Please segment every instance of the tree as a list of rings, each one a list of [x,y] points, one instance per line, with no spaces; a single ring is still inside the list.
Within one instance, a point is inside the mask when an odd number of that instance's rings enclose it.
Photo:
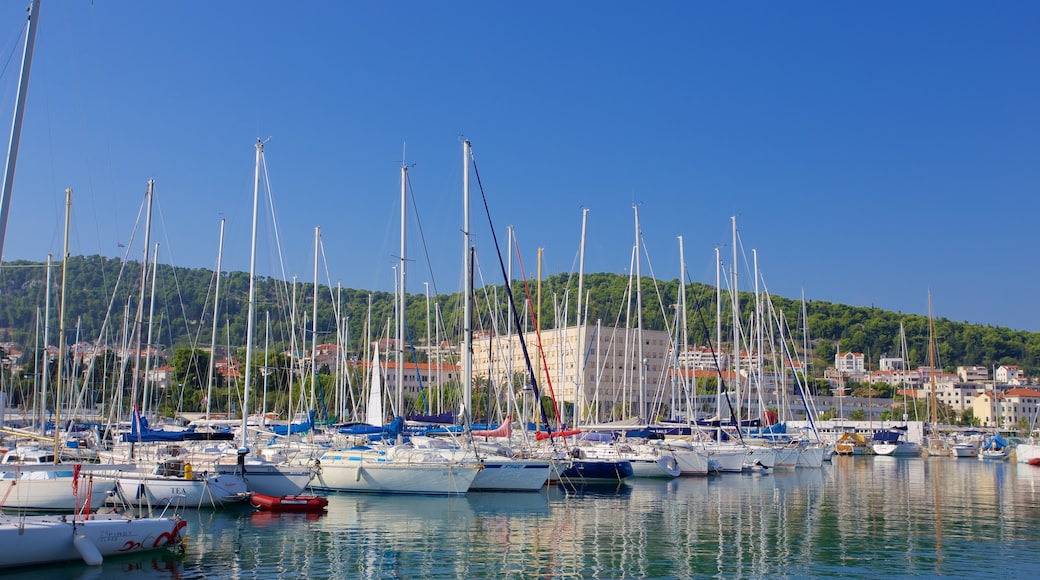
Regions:
[[[195,388],[200,389],[207,385],[210,360],[210,354],[206,351],[195,348],[180,347],[175,349],[173,360],[175,382],[181,384]]]

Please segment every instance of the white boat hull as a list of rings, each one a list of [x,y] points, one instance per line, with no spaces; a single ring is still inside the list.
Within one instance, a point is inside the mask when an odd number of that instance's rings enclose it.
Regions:
[[[143,474],[123,474],[116,477],[117,497],[111,500],[115,502],[122,501],[129,505],[142,506],[163,507],[168,505],[179,508],[217,508],[227,504],[245,501],[248,496],[248,488],[244,480],[237,475],[217,474],[203,474],[190,479],[182,477]]]
[[[536,460],[518,459],[516,460],[483,460],[483,467],[475,477],[470,487],[470,491],[536,491],[545,486],[548,480],[550,471],[550,463],[546,460]]]
[[[880,456],[907,457],[920,457],[922,454],[922,448],[920,444],[900,441],[896,443],[875,443],[872,447],[875,454]]]
[[[311,482],[314,472],[310,467],[265,463],[246,463],[244,473],[240,473],[241,469],[236,465],[217,465],[218,474],[226,475],[241,476],[244,481],[249,492],[278,497],[301,494]]]
[[[633,469],[633,477],[642,478],[674,478],[679,476],[681,472],[678,462],[675,457],[669,455],[665,455],[655,458],[627,458]]]
[[[826,449],[820,446],[810,445],[799,450],[797,464],[797,468],[821,468],[825,457]]]
[[[1032,460],[1040,460],[1040,444],[1030,443],[1018,443],[1015,449],[1016,461],[1020,463],[1031,463]]]
[[[950,449],[950,453],[951,457],[960,458],[975,458],[978,454],[978,449],[976,445],[970,444],[953,444]]]
[[[53,516],[0,517],[0,568],[36,565],[81,560],[93,565],[100,565],[104,557],[149,551],[179,544],[183,537],[187,522],[179,518],[129,518],[112,514],[93,515],[90,519],[73,522],[70,516]]]
[[[319,469],[310,486],[316,490],[345,492],[436,495],[463,495],[469,490],[480,468],[476,465],[456,463],[445,461],[417,462],[386,460],[382,461],[351,452],[331,452],[322,456]]]
[[[707,448],[709,456],[709,462],[713,462],[716,469],[721,472],[728,473],[739,473],[743,471],[745,459],[748,453],[746,449],[741,447],[734,447],[710,446]]]
[[[111,491],[116,488],[112,480],[96,479],[92,483],[88,483],[85,478],[81,478],[77,495],[73,493],[73,476],[65,477],[41,478],[24,478],[4,477],[0,478],[0,508],[21,511],[71,513],[87,504],[94,510],[103,505]]]

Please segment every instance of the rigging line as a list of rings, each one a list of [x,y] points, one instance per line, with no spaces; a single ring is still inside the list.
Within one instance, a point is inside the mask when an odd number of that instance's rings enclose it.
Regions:
[[[562,427],[560,414],[558,404],[555,395],[550,373],[547,364],[548,357],[546,357],[540,334],[540,328],[538,315],[535,311],[535,305],[521,257],[518,243],[514,236],[515,247],[521,278],[526,295],[528,304],[528,308],[534,324],[538,351],[542,364],[546,379],[546,383],[557,421],[558,427]]]
[[[18,53],[17,46],[24,44],[23,38],[29,25],[29,18],[24,18],[19,26],[11,28],[19,31],[17,35],[12,37],[12,43],[4,47],[4,52],[8,54],[2,69],[0,69],[0,78],[3,78],[6,74],[15,57]]]
[[[505,285],[508,299],[513,308],[511,308],[515,325],[517,329],[520,344],[524,357],[532,388],[540,411],[540,415],[549,432],[551,441],[552,430],[549,425],[547,415],[544,407],[541,403],[541,397],[537,383],[537,378],[532,367],[524,333],[520,331],[522,327],[509,279],[492,220],[489,207],[472,150],[470,150],[470,156],[473,163],[474,172],[481,195],[495,247],[503,279],[507,281]],[[528,301],[530,296],[528,289]],[[557,418],[560,416],[557,410]],[[525,288],[527,287],[525,280]]]
[[[411,178],[410,173],[406,179],[406,186],[408,190],[408,194],[412,202],[413,212],[421,243],[430,279],[430,282],[435,294],[437,294],[437,286],[435,281],[434,270],[430,261],[430,256],[417,204],[411,184]]]
[[[173,265],[176,261],[173,255],[172,246],[168,234],[169,230],[166,226],[165,217],[161,203],[156,201],[155,206],[157,206],[159,221],[162,229],[163,237],[166,243],[163,248],[169,256],[171,273],[180,306],[180,312],[185,329],[185,335],[189,337],[190,345],[192,349],[196,348],[199,342],[203,325],[199,325],[198,329],[194,338],[192,339],[191,327],[188,323],[189,319],[185,305],[185,301],[176,269]],[[158,263],[152,267],[159,268]]]

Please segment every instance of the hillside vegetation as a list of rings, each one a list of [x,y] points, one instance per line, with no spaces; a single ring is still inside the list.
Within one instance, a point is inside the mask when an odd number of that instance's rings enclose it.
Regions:
[[[148,292],[139,315],[141,263],[92,256],[70,258],[67,269],[65,316],[68,341],[102,341],[115,346],[140,322],[145,337],[151,320],[151,343],[171,351],[186,346],[208,348],[213,338],[213,296],[215,279],[212,270],[159,266],[155,276],[155,298]],[[394,299],[391,293],[319,286],[316,324],[312,321],[313,283],[298,283],[295,288],[283,281],[263,277],[257,282],[257,343],[280,349],[306,350],[316,330],[319,343],[336,342],[337,332],[349,336],[348,348],[359,349],[366,332],[373,339],[393,334]],[[899,324],[904,324],[911,366],[927,364],[928,320],[923,316],[811,300],[804,305],[809,339],[814,346],[816,374],[832,364],[835,350],[864,352],[872,369],[885,353],[899,356]],[[951,372],[957,365],[1016,364],[1033,377],[1040,369],[1040,334],[936,318],[935,327],[938,365]],[[46,268],[40,263],[19,261],[5,264],[0,272],[0,339],[29,347],[42,341],[43,328],[37,322],[46,310]],[[635,325],[636,312],[628,308],[633,282],[627,275],[600,273],[586,275],[583,288],[589,300],[587,320],[609,326]],[[441,324],[430,324],[434,337],[457,343],[462,310],[459,293],[434,296],[428,308],[425,294],[409,294],[407,312],[409,339],[416,344],[426,343],[428,310],[434,319],[439,308]],[[248,274],[232,271],[221,278],[216,344],[235,350],[245,345]],[[576,321],[577,277],[556,274],[542,281],[540,320],[542,329]],[[680,281],[642,279],[644,329],[673,330]],[[698,283],[687,283],[687,332],[691,346],[714,341],[716,300],[714,287]],[[504,329],[506,305],[504,286],[489,286],[476,290],[474,329]],[[784,331],[801,345],[804,326],[801,301],[773,296],[769,300],[789,328]],[[61,264],[51,268],[50,344],[56,344]],[[536,304],[536,284],[513,283],[513,295],[523,310],[528,291]],[[753,293],[740,293],[742,320],[750,320],[755,306]],[[723,328],[731,326],[730,299],[723,295]],[[333,304],[343,305],[338,326]],[[521,319],[533,327],[529,314]],[[294,343],[290,328],[298,329]],[[150,274],[145,287],[153,286]]]

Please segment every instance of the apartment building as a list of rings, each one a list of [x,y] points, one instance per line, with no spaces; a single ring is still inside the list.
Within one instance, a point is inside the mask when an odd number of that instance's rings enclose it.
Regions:
[[[1004,392],[985,391],[973,399],[973,412],[980,425],[986,427],[1013,428],[1021,422],[1029,424],[1035,419],[1040,403],[1040,391],[1033,389],[1021,387],[1016,387]]]
[[[557,401],[586,406],[597,401],[601,416],[608,416],[617,405],[628,404],[637,410],[641,384],[646,384],[646,405],[651,406],[650,398],[670,381],[671,341],[668,332],[644,330],[640,334],[633,330],[588,326],[541,330],[539,338],[534,331],[524,334],[531,366],[536,370],[539,389],[543,395],[548,395],[550,387]],[[485,336],[474,338],[473,367],[474,377],[500,382],[519,375],[527,382],[528,370],[518,334],[509,337]],[[641,355],[643,364],[637,363]]]

